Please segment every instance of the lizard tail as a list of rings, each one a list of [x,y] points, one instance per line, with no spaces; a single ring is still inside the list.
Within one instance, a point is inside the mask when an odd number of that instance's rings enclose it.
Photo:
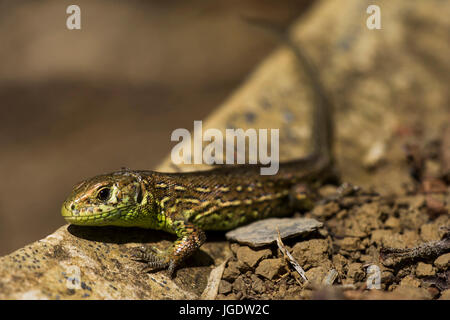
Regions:
[[[291,49],[300,63],[303,70],[309,79],[314,95],[314,102],[315,106],[312,113],[312,153],[310,157],[319,158],[330,166],[334,165],[334,147],[333,143],[334,139],[334,125],[333,121],[334,115],[334,108],[333,104],[321,82],[318,71],[314,66],[300,44],[287,35],[285,31],[271,22],[260,18],[242,17],[249,24],[258,26],[273,33],[285,44]]]

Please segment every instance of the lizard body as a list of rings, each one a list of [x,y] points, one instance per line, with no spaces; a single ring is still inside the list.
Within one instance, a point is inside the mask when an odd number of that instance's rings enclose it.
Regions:
[[[259,165],[220,166],[211,170],[182,173],[163,173],[151,171],[126,169],[88,179],[75,186],[71,194],[62,205],[62,215],[67,222],[77,225],[87,225],[96,226],[111,225],[127,227],[139,227],[166,231],[177,235],[177,239],[170,248],[163,252],[149,252],[144,250],[137,254],[138,258],[147,261],[149,267],[167,268],[170,276],[182,261],[200,247],[206,238],[203,230],[229,230],[258,219],[289,214],[293,212],[293,198],[306,206],[310,199],[304,194],[294,194],[293,191],[298,184],[313,186],[321,183],[334,175],[332,153],[332,108],[311,65],[298,47],[290,44],[310,78],[315,95],[316,105],[313,112],[313,150],[310,156],[297,160],[281,163],[277,175],[260,175]]]

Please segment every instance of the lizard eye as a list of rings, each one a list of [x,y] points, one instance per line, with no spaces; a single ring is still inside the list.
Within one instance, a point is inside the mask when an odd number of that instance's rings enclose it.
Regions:
[[[98,191],[97,195],[97,199],[101,201],[105,201],[109,199],[110,195],[110,193],[111,189],[106,187],[107,188],[102,188],[102,189]]]

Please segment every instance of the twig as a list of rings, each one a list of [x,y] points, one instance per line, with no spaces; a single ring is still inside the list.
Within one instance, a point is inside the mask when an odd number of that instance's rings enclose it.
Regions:
[[[278,232],[277,243],[278,247],[284,256],[286,260],[288,260],[290,263],[301,277],[306,281],[308,281],[305,272],[299,264],[289,252],[285,247],[281,239],[280,233],[278,227],[277,228],[277,234]]]
[[[203,300],[214,300],[217,296],[219,284],[223,274],[225,267],[225,266],[228,261],[230,257],[227,257],[224,261],[223,263],[216,267],[211,271],[209,276],[207,285],[200,297]]]
[[[328,273],[327,275],[324,279],[322,283],[327,286],[329,286],[333,285],[333,284],[336,279],[338,275],[338,273],[335,269],[331,269]]]
[[[428,242],[412,248],[382,248],[380,251],[381,257],[384,261],[384,265],[391,265],[396,264],[396,261],[390,261],[385,259],[392,258],[397,258],[401,260],[411,260],[428,258],[432,258],[440,255],[449,251],[450,251],[450,230],[447,226],[443,228],[446,229],[446,233],[444,235],[441,240],[437,241]]]

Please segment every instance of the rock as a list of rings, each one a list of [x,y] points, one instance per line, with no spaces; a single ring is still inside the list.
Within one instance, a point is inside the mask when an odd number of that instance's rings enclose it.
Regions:
[[[400,285],[401,286],[414,287],[418,288],[420,286],[421,282],[417,279],[410,275],[408,275],[401,280]]]
[[[258,221],[231,231],[226,234],[227,239],[251,246],[255,248],[261,247],[276,242],[277,235],[277,226],[279,229],[281,238],[284,239],[300,235],[314,231],[323,226],[323,224],[315,219],[305,218],[271,218]]]
[[[401,285],[396,288],[395,288],[393,292],[400,295],[406,297],[407,299],[414,300],[427,300],[432,299],[431,295],[426,289],[422,288],[404,285]]]
[[[442,292],[441,291],[441,295],[439,299],[442,300],[450,300],[450,289],[448,289],[446,290]]]
[[[261,261],[255,271],[256,274],[261,276],[267,279],[271,280],[276,277],[275,276],[279,275],[284,268],[284,263],[282,258],[278,258],[274,259],[268,259]]]
[[[229,301],[238,300],[237,295],[233,293],[231,293],[227,295],[219,294],[217,295],[216,300],[225,300]]]
[[[395,233],[391,230],[384,230],[380,229],[378,230],[374,230],[371,235],[371,243],[375,243],[380,246],[391,248],[400,248],[413,247],[421,243],[418,235],[416,232],[407,230],[403,234]]]
[[[243,275],[240,275],[234,282],[232,286],[234,291],[239,292],[246,293],[247,286]]]
[[[450,263],[450,253],[447,253],[440,256],[434,261],[434,265],[439,269],[441,270],[445,270],[449,267]]]
[[[256,293],[262,293],[266,291],[266,288],[264,284],[264,281],[262,280],[257,276],[253,274],[251,277],[252,282],[251,286],[253,291]]]
[[[339,203],[341,208],[344,208],[349,209],[356,205],[360,203],[360,199],[359,201],[358,197],[345,197],[341,199],[340,199]]]
[[[399,216],[400,222],[402,226],[403,227],[410,230],[415,230],[419,228],[428,222],[428,215],[422,214],[422,210],[416,209],[412,209],[404,210],[406,209],[402,209],[400,210],[399,211]]]
[[[434,287],[430,287],[426,288],[426,289],[430,294],[432,298],[433,299],[434,299],[439,296],[440,292],[438,288]]]
[[[373,256],[371,255],[360,255],[362,256],[358,259],[362,262],[366,264],[375,264],[375,260]]]
[[[230,261],[224,271],[222,277],[222,279],[232,282],[241,274],[240,270],[238,268],[238,263],[235,261]]]
[[[307,241],[303,241],[295,244],[292,250],[292,255],[302,268],[307,269],[311,267],[315,267],[320,266],[326,264],[331,267],[331,261],[328,259],[330,247],[329,246],[329,242],[325,239],[312,239]]]
[[[337,192],[337,188],[336,186],[327,184],[321,187],[320,187],[318,191],[321,198],[325,198],[335,196]]]
[[[241,247],[238,243],[230,243],[230,248],[234,255],[238,255],[237,254],[238,249]]]
[[[384,243],[384,241],[383,240],[387,238],[392,236],[392,231],[390,230],[386,230],[380,229],[378,230],[374,230],[371,234],[371,243],[375,243],[379,246],[383,245]]]
[[[394,229],[398,229],[400,226],[400,220],[397,218],[393,217],[389,217],[385,222],[385,226],[388,228]]]
[[[357,208],[358,215],[359,215],[362,217],[369,217],[367,216],[374,217],[379,217],[380,213],[381,213],[380,208],[378,203],[374,202],[375,203],[367,203],[362,205],[361,207]]]
[[[347,276],[350,278],[354,279],[355,282],[359,282],[363,280],[365,276],[365,272],[364,271],[361,263],[351,263],[348,267]]]
[[[324,280],[328,273],[328,270],[325,268],[321,266],[317,267],[314,267],[305,272],[308,280],[311,284],[318,285],[318,286],[322,284],[323,280]]]
[[[339,274],[344,274],[344,268],[346,268],[349,260],[342,255],[338,253],[338,254],[333,255],[332,260],[332,262]]]
[[[413,266],[411,265],[407,266],[405,266],[397,271],[396,276],[401,279],[402,278],[407,277],[411,277],[411,279],[415,279],[416,278],[412,277],[413,271]],[[405,280],[408,281],[410,280]]]
[[[274,296],[275,299],[280,299],[284,298],[286,293],[287,287],[287,282],[285,277],[284,279],[282,279],[277,283],[278,289],[275,295]],[[272,281],[266,280],[266,282],[273,283]]]
[[[142,243],[149,242],[149,234],[147,230],[132,230],[128,228],[124,228],[119,231],[115,228],[76,228],[72,226],[65,225],[47,237],[14,252],[9,255],[0,258],[0,299],[105,299],[109,300],[118,299],[196,299],[206,286],[210,267],[201,267],[189,269],[181,268],[177,271],[177,276],[183,279],[183,286],[170,280],[164,272],[146,273],[140,271],[143,266],[141,262],[132,261],[129,255],[132,248],[136,247],[136,243]],[[123,244],[124,238],[129,240],[130,244]]]
[[[379,165],[379,164],[385,160],[386,154],[386,142],[381,140],[382,141],[376,141],[371,145],[369,150],[366,154],[363,159],[363,166],[369,169],[373,169]]]
[[[247,264],[248,266],[252,268],[256,267],[259,262],[263,259],[270,257],[272,253],[270,249],[257,250],[253,250],[246,246],[243,246],[238,249],[237,248],[236,256],[237,254],[237,259]]]
[[[445,201],[446,196],[443,194],[428,194],[426,198],[427,214],[433,219],[440,215],[446,215],[448,214],[448,210],[446,207],[446,199]],[[445,192],[446,188],[446,185],[439,180],[436,180],[441,183],[441,192]]]
[[[303,289],[299,286],[290,286],[286,291],[283,297],[282,298],[286,300],[297,300],[306,296],[310,296],[310,294],[305,293],[308,292],[312,292],[309,290],[301,290]]]
[[[429,224],[422,225],[420,229],[420,234],[423,241],[435,241],[440,240],[441,236],[439,232],[439,226],[433,223],[429,223]]]
[[[421,194],[417,194],[419,195],[410,196],[406,196],[396,199],[396,203],[399,207],[400,206],[406,207],[412,209],[420,209],[425,203],[425,196]]]
[[[239,271],[243,274],[245,274],[247,272],[252,270],[252,268],[246,263],[240,260],[238,260],[237,263],[237,267]]]
[[[356,251],[360,249],[360,239],[356,237],[346,237],[343,239],[335,242],[342,248],[340,249],[342,249],[346,251]]]
[[[346,209],[342,209],[344,210],[340,210],[336,215],[336,217],[339,221],[340,220],[346,219],[345,218],[348,214],[348,210]]]
[[[434,272],[433,267],[431,264],[427,264],[422,262],[419,262],[416,268],[416,274],[418,277],[422,277],[431,276],[435,275],[435,270]]]
[[[232,285],[228,281],[222,280],[221,279],[219,286],[218,293],[221,294],[227,294],[231,292],[232,290]]]
[[[391,284],[396,280],[396,278],[394,274],[391,270],[383,270],[381,276],[381,287],[384,289]]]
[[[340,211],[340,208],[337,202],[330,202],[324,205],[319,205],[315,206],[312,212],[313,215],[317,217],[324,218],[328,218]]]

